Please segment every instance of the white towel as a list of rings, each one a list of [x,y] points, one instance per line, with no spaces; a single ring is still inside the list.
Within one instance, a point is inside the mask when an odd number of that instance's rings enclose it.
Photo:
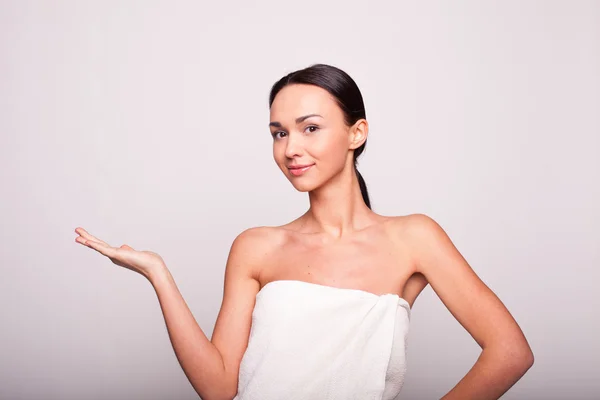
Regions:
[[[366,291],[333,287],[295,280],[278,280],[266,284],[257,295],[248,345],[240,366],[237,400],[390,400],[396,398],[403,384],[406,367],[406,342],[409,330],[410,308],[407,302],[396,294],[377,295]]]

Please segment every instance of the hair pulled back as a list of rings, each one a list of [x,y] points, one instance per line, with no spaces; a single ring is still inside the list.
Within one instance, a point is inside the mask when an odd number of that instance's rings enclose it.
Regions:
[[[354,80],[344,71],[336,67],[325,64],[314,64],[306,68],[291,72],[279,80],[272,86],[269,97],[269,108],[271,108],[274,99],[281,89],[290,84],[307,84],[317,86],[325,90],[332,95],[343,112],[345,123],[350,126],[360,119],[366,119],[366,114],[363,99],[360,91]],[[353,162],[354,160],[354,168],[359,184],[363,200],[370,210],[371,206],[366,184],[362,176],[357,168],[357,158],[365,151],[366,141],[354,151]]]

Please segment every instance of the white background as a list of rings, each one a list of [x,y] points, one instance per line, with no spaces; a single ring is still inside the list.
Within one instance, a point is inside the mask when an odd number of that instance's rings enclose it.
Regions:
[[[341,67],[357,81],[365,100],[371,135],[359,167],[369,187],[374,210],[385,215],[425,213],[442,225],[475,271],[503,301],[520,324],[535,353],[535,366],[502,398],[511,399],[600,399],[598,322],[600,263],[600,1],[412,1],[324,1],[312,2],[0,1],[0,399],[197,399],[174,356],[155,293],[147,280],[74,242],[78,225],[111,244],[156,251],[163,256],[202,329],[210,338],[221,302],[225,261],[234,236],[250,226],[284,224],[306,211],[307,194],[296,192],[272,161],[268,105],[269,87],[284,74],[320,62]],[[461,379],[478,357],[480,349],[428,286],[414,304],[408,350],[408,370],[402,399],[439,399]]]

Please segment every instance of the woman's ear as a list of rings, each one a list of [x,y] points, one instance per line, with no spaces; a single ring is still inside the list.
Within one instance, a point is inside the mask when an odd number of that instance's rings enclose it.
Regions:
[[[356,149],[362,145],[366,141],[368,134],[368,122],[364,119],[360,119],[350,128],[349,132],[350,136],[349,135],[350,143],[350,149]]]

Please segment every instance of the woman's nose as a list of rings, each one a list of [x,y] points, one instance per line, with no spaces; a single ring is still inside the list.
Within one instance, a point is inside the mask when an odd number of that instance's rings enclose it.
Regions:
[[[292,158],[297,157],[302,155],[302,148],[301,137],[298,135],[290,134],[287,138],[286,143],[285,154],[287,158]]]

